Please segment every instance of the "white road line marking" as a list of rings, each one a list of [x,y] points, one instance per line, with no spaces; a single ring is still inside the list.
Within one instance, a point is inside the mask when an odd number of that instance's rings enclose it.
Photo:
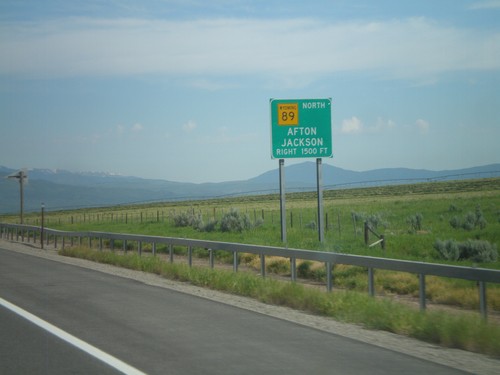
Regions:
[[[7,301],[0,297],[0,304],[11,311],[24,318],[36,325],[56,336],[70,344],[87,353],[99,360],[120,371],[125,374],[136,375],[146,375],[146,374],[118,359],[89,344],[49,323],[21,308]]]

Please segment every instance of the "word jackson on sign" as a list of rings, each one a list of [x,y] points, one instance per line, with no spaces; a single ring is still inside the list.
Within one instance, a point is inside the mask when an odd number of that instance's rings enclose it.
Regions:
[[[303,158],[312,157],[316,158],[329,157],[333,157],[332,143],[331,120],[331,99],[270,99],[271,115],[271,134],[272,158],[284,159],[287,158]]]

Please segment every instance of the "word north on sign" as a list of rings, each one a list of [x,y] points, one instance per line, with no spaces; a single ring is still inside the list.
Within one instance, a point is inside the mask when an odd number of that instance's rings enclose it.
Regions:
[[[272,158],[284,159],[287,158],[305,158],[312,157],[317,158],[333,156],[332,143],[331,118],[332,102],[330,98],[325,99],[270,99],[271,115],[271,134]]]

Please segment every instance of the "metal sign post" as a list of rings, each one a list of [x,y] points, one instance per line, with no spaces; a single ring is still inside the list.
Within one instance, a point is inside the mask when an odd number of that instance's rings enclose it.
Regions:
[[[284,159],[279,159],[279,173],[280,195],[280,205],[281,227],[281,239],[283,243],[286,243],[286,220],[285,197],[285,190]]]
[[[44,218],[45,204],[43,203],[41,203],[41,226],[40,237],[40,241],[41,249],[44,249]]]
[[[318,216],[318,235],[320,243],[324,242],[324,238],[323,209],[323,198],[322,175],[322,161],[321,157],[316,159],[317,181],[317,198],[318,210],[317,208]]]

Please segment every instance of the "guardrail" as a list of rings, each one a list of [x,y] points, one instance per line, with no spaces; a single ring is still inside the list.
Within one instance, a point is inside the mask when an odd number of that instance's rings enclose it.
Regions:
[[[80,244],[86,237],[90,248],[94,239],[98,241],[99,250],[103,250],[103,241],[108,239],[111,249],[114,249],[114,241],[122,241],[122,249],[127,251],[127,243],[136,242],[138,254],[142,255],[143,243],[150,243],[152,247],[152,254],[156,255],[157,244],[164,244],[168,246],[170,262],[173,262],[173,246],[185,246],[187,250],[188,265],[192,266],[193,248],[201,248],[208,251],[210,268],[214,268],[214,251],[221,250],[233,253],[233,271],[238,272],[238,253],[245,253],[260,255],[260,271],[263,278],[266,273],[265,256],[274,256],[290,258],[291,280],[296,282],[297,276],[297,270],[296,263],[297,259],[324,262],[326,269],[326,289],[331,292],[333,285],[333,265],[340,264],[358,266],[367,268],[368,286],[368,292],[371,296],[375,295],[374,273],[375,269],[389,270],[417,274],[419,278],[419,301],[421,310],[426,309],[426,288],[425,279],[427,275],[476,281],[478,285],[480,315],[486,319],[487,315],[486,283],[500,283],[500,271],[488,269],[427,263],[421,262],[353,255],[298,249],[213,241],[168,237],[88,231],[89,232],[69,231],[63,231],[26,225],[0,223],[0,237],[12,240],[30,242],[30,237],[34,243],[42,241],[48,245],[52,239],[54,246],[58,248],[58,240],[61,239],[61,247],[65,247],[67,238],[73,246],[76,238]]]

